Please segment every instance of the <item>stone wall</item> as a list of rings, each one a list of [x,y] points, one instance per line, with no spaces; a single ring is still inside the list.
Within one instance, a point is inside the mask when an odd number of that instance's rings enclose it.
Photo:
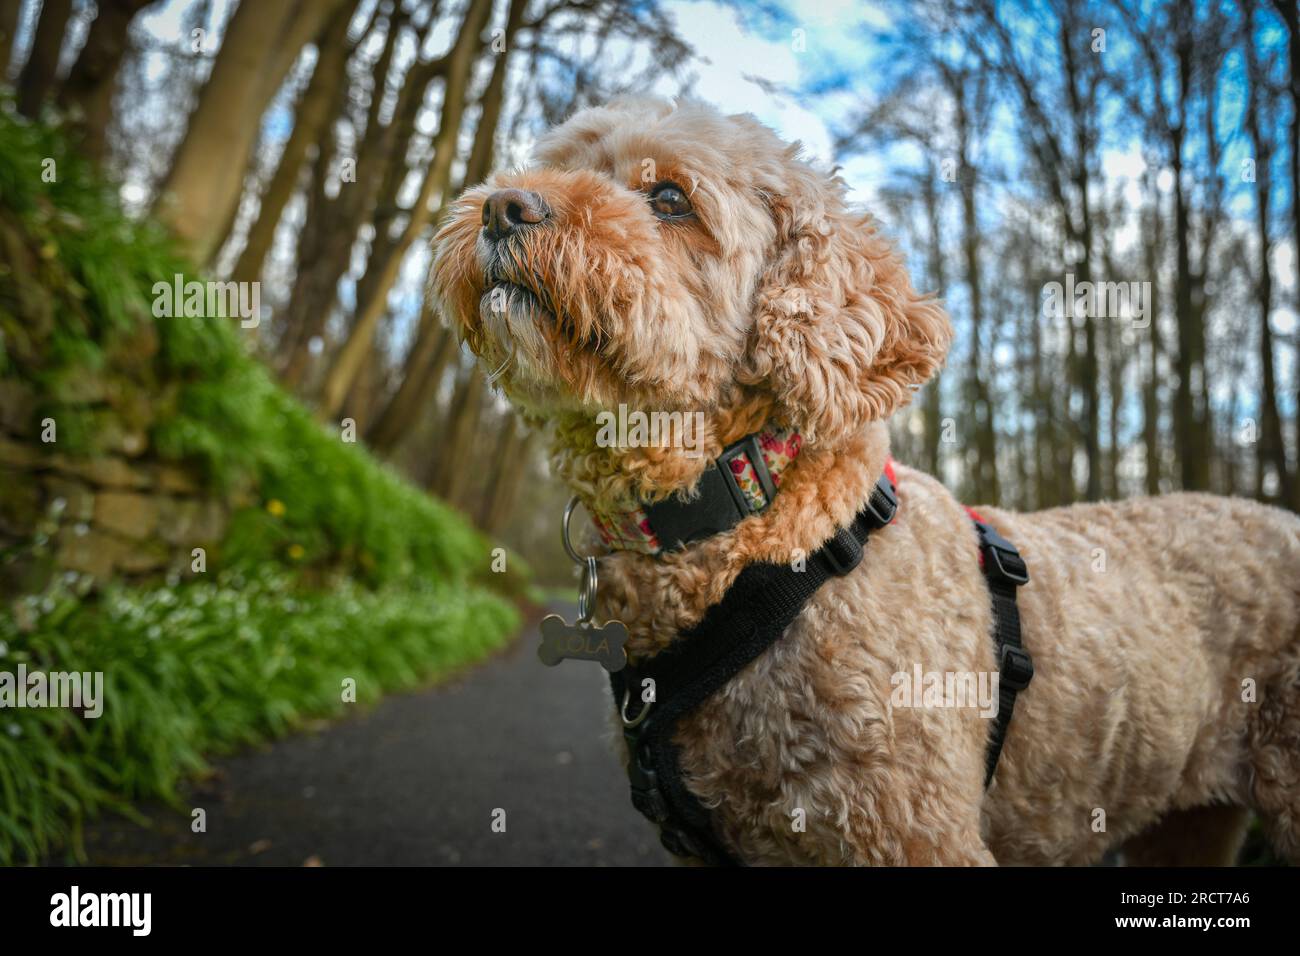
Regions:
[[[206,489],[197,471],[160,460],[150,445],[148,423],[121,415],[99,389],[84,387],[80,411],[88,413],[95,429],[95,454],[76,455],[60,450],[55,416],[55,442],[42,441],[42,422],[34,394],[24,382],[0,379],[0,594],[30,593],[41,589],[54,575],[72,570],[101,583],[111,577],[137,580],[191,571],[194,548],[212,549],[223,539],[232,512],[252,500],[246,488],[218,495]]]

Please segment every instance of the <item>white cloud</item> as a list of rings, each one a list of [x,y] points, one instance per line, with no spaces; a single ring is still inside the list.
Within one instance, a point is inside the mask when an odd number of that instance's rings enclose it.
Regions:
[[[701,3],[673,0],[664,7],[674,17],[679,34],[695,49],[701,59],[690,70],[696,77],[695,94],[725,111],[751,113],[787,140],[801,140],[812,156],[828,162],[833,156],[833,141],[826,119],[791,96],[773,93],[754,78],[781,88],[797,89],[804,75],[801,58],[811,54],[795,52],[790,36],[762,37],[746,29],[735,9],[710,2]],[[656,91],[670,94],[676,85],[664,80]],[[815,38],[808,41],[815,48]]]

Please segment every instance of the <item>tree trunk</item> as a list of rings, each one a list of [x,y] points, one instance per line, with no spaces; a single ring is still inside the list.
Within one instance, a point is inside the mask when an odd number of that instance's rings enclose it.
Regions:
[[[1123,454],[1122,435],[1125,417],[1125,382],[1128,365],[1129,349],[1121,347],[1122,331],[1119,327],[1120,316],[1110,315],[1104,327],[1104,334],[1107,380],[1107,434],[1108,440],[1104,458],[1106,467],[1103,495],[1113,500],[1122,497],[1120,467]],[[1118,276],[1119,272],[1111,254],[1111,238],[1106,227],[1112,218],[1103,215],[1100,242],[1103,264],[1108,277]],[[1136,332],[1133,341],[1136,347]]]
[[[506,526],[514,511],[521,486],[528,473],[533,449],[538,439],[537,432],[529,430],[516,438],[507,472],[503,477],[492,500],[491,509],[482,524],[483,530],[489,534],[495,535]]]
[[[1143,401],[1143,434],[1146,462],[1145,487],[1148,496],[1160,494],[1162,472],[1161,463],[1162,453],[1159,428],[1160,408],[1160,385],[1159,362],[1161,351],[1159,319],[1160,296],[1159,283],[1160,255],[1163,245],[1163,219],[1161,215],[1159,194],[1154,171],[1149,171],[1146,177],[1151,195],[1150,218],[1145,230],[1144,265],[1146,274],[1151,276],[1150,324],[1148,330],[1147,370]]]
[[[386,388],[386,371],[383,355],[377,350],[372,350],[366,357],[362,367],[355,379],[341,408],[340,415],[353,418],[358,424],[359,431],[363,434],[372,425],[382,393]]]
[[[380,456],[390,456],[413,426],[420,411],[433,401],[444,370],[456,352],[457,338],[452,331],[441,326],[436,313],[426,301],[417,335],[406,360],[400,385],[386,407],[378,416],[366,439],[371,448]]]
[[[981,372],[983,305],[980,254],[981,239],[976,204],[976,171],[970,158],[970,139],[972,119],[969,114],[969,92],[966,88],[967,76],[956,74],[950,76],[950,89],[956,105],[962,215],[962,243],[971,317],[971,355],[969,371],[969,386],[974,414],[976,457],[974,495],[980,502],[997,503],[999,496],[996,462],[996,436],[994,431],[992,406]]]
[[[475,522],[480,529],[486,530],[488,520],[493,509],[493,500],[500,494],[510,468],[510,461],[516,440],[517,428],[515,416],[510,411],[502,415],[491,455],[483,473],[486,479],[477,506],[474,510]]]
[[[119,69],[127,49],[130,25],[137,14],[154,0],[98,0],[98,14],[90,26],[86,41],[59,95],[59,105],[74,118],[80,132],[82,153],[97,163],[102,162],[106,149],[107,132],[112,116],[112,107]]]
[[[1300,11],[1295,0],[1274,0],[1274,6],[1287,28],[1289,77],[1288,82],[1292,103],[1292,108],[1288,130],[1288,152],[1292,219],[1291,228],[1293,248],[1300,249],[1300,204],[1295,197],[1300,196]],[[1295,391],[1294,441],[1297,457],[1291,504],[1293,510],[1300,512],[1300,375],[1293,375]],[[1300,330],[1295,333],[1295,356],[1292,369],[1300,369]],[[1296,309],[1300,313],[1300,282],[1296,282]]]
[[[1232,429],[1230,428],[1224,438],[1216,456],[1219,460],[1224,494],[1233,495],[1237,494],[1238,476],[1238,458]],[[1228,417],[1229,422],[1238,422],[1239,397],[1237,389],[1233,389],[1229,400]],[[1256,498],[1261,497],[1257,491]]]
[[[1055,473],[1056,450],[1055,443],[1055,421],[1052,412],[1052,402],[1051,385],[1044,369],[1043,325],[1041,313],[1030,326],[1031,395],[1033,403],[1035,424],[1034,447],[1035,487],[1033,508],[1041,509],[1056,503],[1055,484],[1049,477]],[[1037,303],[1038,298],[1032,290],[1027,300]],[[1026,277],[1033,274],[1026,268]]]
[[[1300,14],[1297,10],[1296,0],[1281,0],[1286,10],[1285,19],[1288,31],[1288,43],[1289,81],[1293,105],[1289,127],[1289,151],[1293,248],[1300,249],[1300,203],[1295,197],[1300,196]],[[1300,373],[1293,373],[1295,393],[1294,409],[1294,444],[1297,456],[1291,508],[1300,513]],[[1300,371],[1300,328],[1294,333],[1295,353],[1292,368]],[[1300,312],[1300,281],[1296,281],[1297,311]]]
[[[1266,496],[1266,473],[1271,466],[1277,479],[1277,500],[1286,503],[1291,502],[1291,490],[1278,401],[1271,325],[1272,291],[1269,216],[1273,146],[1265,133],[1261,115],[1266,106],[1266,79],[1255,48],[1253,34],[1253,9],[1247,8],[1244,14],[1244,42],[1250,91],[1245,123],[1254,151],[1256,184],[1256,237],[1260,267],[1256,289],[1259,307],[1259,358],[1261,374],[1259,401],[1261,422],[1256,445],[1255,496],[1263,501]]]
[[[529,0],[511,0],[503,40],[505,45],[499,50],[493,49],[495,60],[490,80],[480,100],[480,116],[463,183],[462,188],[476,185],[484,179],[493,168],[495,149],[495,137],[504,100],[505,85],[509,62],[517,32],[522,23]]]
[[[0,0],[0,83],[6,83],[8,79],[8,73],[11,62],[13,47],[22,5],[22,0]]]
[[[1127,352],[1119,347],[1119,334],[1114,316],[1107,322],[1105,339],[1106,345],[1108,392],[1108,442],[1105,456],[1106,468],[1106,479],[1103,495],[1115,500],[1122,496],[1120,485],[1120,465],[1123,454],[1121,436],[1124,425],[1124,390]]]
[[[1204,126],[1204,168],[1209,172],[1204,176],[1203,197],[1200,205],[1201,223],[1197,233],[1201,239],[1194,274],[1194,334],[1199,356],[1200,376],[1196,400],[1199,424],[1198,433],[1204,488],[1214,490],[1212,477],[1219,446],[1214,425],[1215,413],[1210,398],[1210,369],[1208,351],[1208,321],[1211,299],[1207,277],[1214,266],[1211,259],[1222,216],[1223,177],[1219,173],[1221,149],[1217,133],[1217,74],[1223,60],[1210,49],[1209,58],[1193,67],[1207,85],[1201,96]],[[1227,375],[1229,381],[1237,380],[1231,375]]]
[[[311,218],[304,227],[306,242],[299,253],[299,267],[284,318],[291,332],[286,345],[282,377],[289,387],[300,387],[311,362],[309,347],[312,339],[321,334],[334,307],[339,279],[349,268],[358,231],[372,217],[378,200],[394,194],[404,177],[406,150],[428,83],[440,73],[445,58],[414,66],[406,74],[393,121],[385,126],[370,121],[355,154],[355,181],[341,183],[338,195],[333,201],[317,190]],[[382,88],[405,17],[398,11],[389,19],[383,51],[374,68],[376,88]],[[388,243],[376,221],[375,246]],[[398,141],[403,129],[407,137]]]
[[[1061,17],[1058,41],[1060,49],[1064,83],[1074,140],[1071,175],[1078,204],[1078,226],[1073,226],[1071,209],[1065,203],[1061,210],[1069,232],[1081,248],[1082,257],[1074,266],[1077,283],[1091,282],[1094,239],[1089,162],[1094,144],[1089,131],[1093,100],[1082,88],[1088,82],[1075,58],[1075,43],[1078,39],[1078,11],[1072,2]],[[1103,467],[1100,434],[1099,367],[1095,310],[1087,310],[1083,316],[1084,350],[1078,368],[1077,385],[1084,398],[1083,438],[1088,469],[1084,498],[1097,502],[1102,496]]]
[[[522,481],[529,470],[531,449],[536,438],[536,433],[519,424],[513,414],[507,414],[504,418],[489,472],[489,484],[481,503],[478,521],[479,527],[489,535],[495,534],[506,525],[511,515]]]
[[[230,20],[210,76],[203,89],[154,206],[156,213],[188,247],[196,262],[207,263],[218,250],[224,228],[240,198],[247,161],[266,108],[288,72],[305,40],[315,35],[342,0],[295,0],[291,2],[240,3]]]
[[[947,282],[938,192],[935,183],[938,171],[931,162],[922,189],[928,229],[928,247],[930,281],[934,284],[933,293],[941,299],[946,293]],[[942,396],[939,378],[935,378],[928,383],[925,391],[923,411],[924,425],[924,466],[931,475],[939,477],[941,465],[940,457],[942,430]]]
[[[1184,155],[1188,109],[1191,99],[1193,74],[1191,38],[1181,34],[1175,41],[1175,54],[1177,62],[1178,120],[1170,132],[1171,162],[1174,181],[1174,218],[1176,261],[1175,302],[1178,335],[1177,378],[1174,406],[1175,441],[1183,490],[1207,490],[1209,485],[1209,454],[1206,446],[1205,419],[1198,400],[1204,389],[1204,334],[1199,322],[1194,299],[1195,278],[1191,264],[1190,235],[1190,201],[1186,191]],[[1187,4],[1180,4],[1180,9],[1189,17]]]
[[[277,45],[262,75],[262,84],[258,92],[258,99],[268,105],[278,92],[306,46],[322,36],[328,25],[343,6],[348,8],[347,16],[349,20],[357,5],[356,0],[297,0],[299,7],[298,15],[290,21],[283,35],[283,42]]]
[[[348,28],[356,3],[348,3],[336,11],[318,41],[318,59],[309,82],[299,101],[292,130],[276,169],[261,198],[257,217],[250,228],[245,245],[232,272],[232,281],[253,282],[260,277],[265,259],[271,248],[283,210],[296,191],[303,163],[310,148],[318,146],[325,127],[347,81],[346,65],[352,48],[347,42]]]
[[[436,495],[453,505],[459,505],[469,476],[474,470],[466,465],[475,436],[483,402],[483,372],[477,362],[459,381],[440,435],[440,451],[428,488]]]
[[[55,89],[60,55],[72,5],[71,0],[44,0],[27,62],[18,77],[16,102],[19,112],[29,118],[35,118],[48,97]]]
[[[379,454],[390,455],[414,423],[419,410],[431,400],[445,366],[454,353],[455,335],[439,329],[438,319],[427,300],[421,314],[420,326],[403,368],[399,387],[367,437],[368,442]],[[502,107],[506,65],[514,34],[520,23],[527,0],[513,0],[505,33],[505,48],[499,52],[488,88],[484,95],[473,146],[463,180],[455,191],[482,181],[491,170],[494,154],[493,145]]]
[[[454,154],[466,103],[466,95],[481,34],[491,13],[491,0],[472,0],[448,59],[440,122],[433,146],[434,153],[419,194],[410,211],[408,221],[398,242],[382,253],[382,261],[369,263],[366,271],[376,270],[374,283],[366,300],[359,300],[355,320],[344,344],[327,374],[320,401],[320,411],[327,419],[337,412],[372,343],[375,330],[386,310],[388,294],[398,275],[405,254],[432,217],[430,203],[436,194],[446,201]]]
[[[1198,418],[1195,409],[1192,376],[1199,367],[1194,327],[1188,230],[1190,226],[1187,203],[1183,183],[1181,139],[1179,134],[1173,163],[1174,185],[1174,220],[1176,255],[1175,302],[1178,337],[1177,362],[1177,382],[1173,409],[1175,432],[1175,444],[1179,463],[1181,486],[1184,490],[1203,490],[1206,485],[1199,463]]]
[[[334,207],[340,199],[331,200],[326,191],[331,164],[338,147],[333,129],[328,126],[311,165],[311,177],[306,192],[306,207],[303,224],[299,231],[295,253],[297,266],[288,302],[276,318],[278,337],[276,346],[281,380],[289,389],[297,388],[305,375],[309,359],[310,338],[324,328],[327,319],[326,304],[313,308],[316,301],[323,300],[320,289],[322,264],[333,246],[349,241],[341,255],[346,255],[351,237],[332,227]],[[340,100],[346,95],[346,89],[340,89]]]

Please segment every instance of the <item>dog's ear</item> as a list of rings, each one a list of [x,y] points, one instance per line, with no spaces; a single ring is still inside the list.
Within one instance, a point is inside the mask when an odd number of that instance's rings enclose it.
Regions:
[[[949,320],[937,301],[914,291],[897,251],[876,231],[870,216],[848,212],[842,200],[842,183],[794,160],[782,171],[781,182],[763,190],[776,224],[776,250],[757,285],[754,325],[743,380],[769,389],[809,441],[835,444],[869,420],[883,419],[910,400],[912,392],[932,376],[942,363],[952,336]]]

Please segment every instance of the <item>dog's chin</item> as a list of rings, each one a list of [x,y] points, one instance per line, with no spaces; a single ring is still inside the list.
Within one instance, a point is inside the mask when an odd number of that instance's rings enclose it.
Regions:
[[[488,347],[479,356],[489,363],[501,363],[501,379],[507,382],[522,379],[535,379],[541,375],[546,343],[540,323],[553,321],[551,314],[531,291],[510,283],[498,283],[485,288],[479,302],[480,321]]]
[[[540,323],[555,321],[552,314],[533,291],[521,285],[504,281],[498,281],[485,287],[480,299],[480,317],[485,328],[500,341],[506,341],[534,336],[540,340]]]
[[[570,392],[557,365],[563,358],[556,355],[554,340],[546,334],[556,323],[555,315],[535,292],[523,286],[508,282],[498,282],[485,288],[480,299],[480,321],[486,335],[480,356],[493,378],[513,400],[529,411],[572,411],[584,408],[588,403]]]

